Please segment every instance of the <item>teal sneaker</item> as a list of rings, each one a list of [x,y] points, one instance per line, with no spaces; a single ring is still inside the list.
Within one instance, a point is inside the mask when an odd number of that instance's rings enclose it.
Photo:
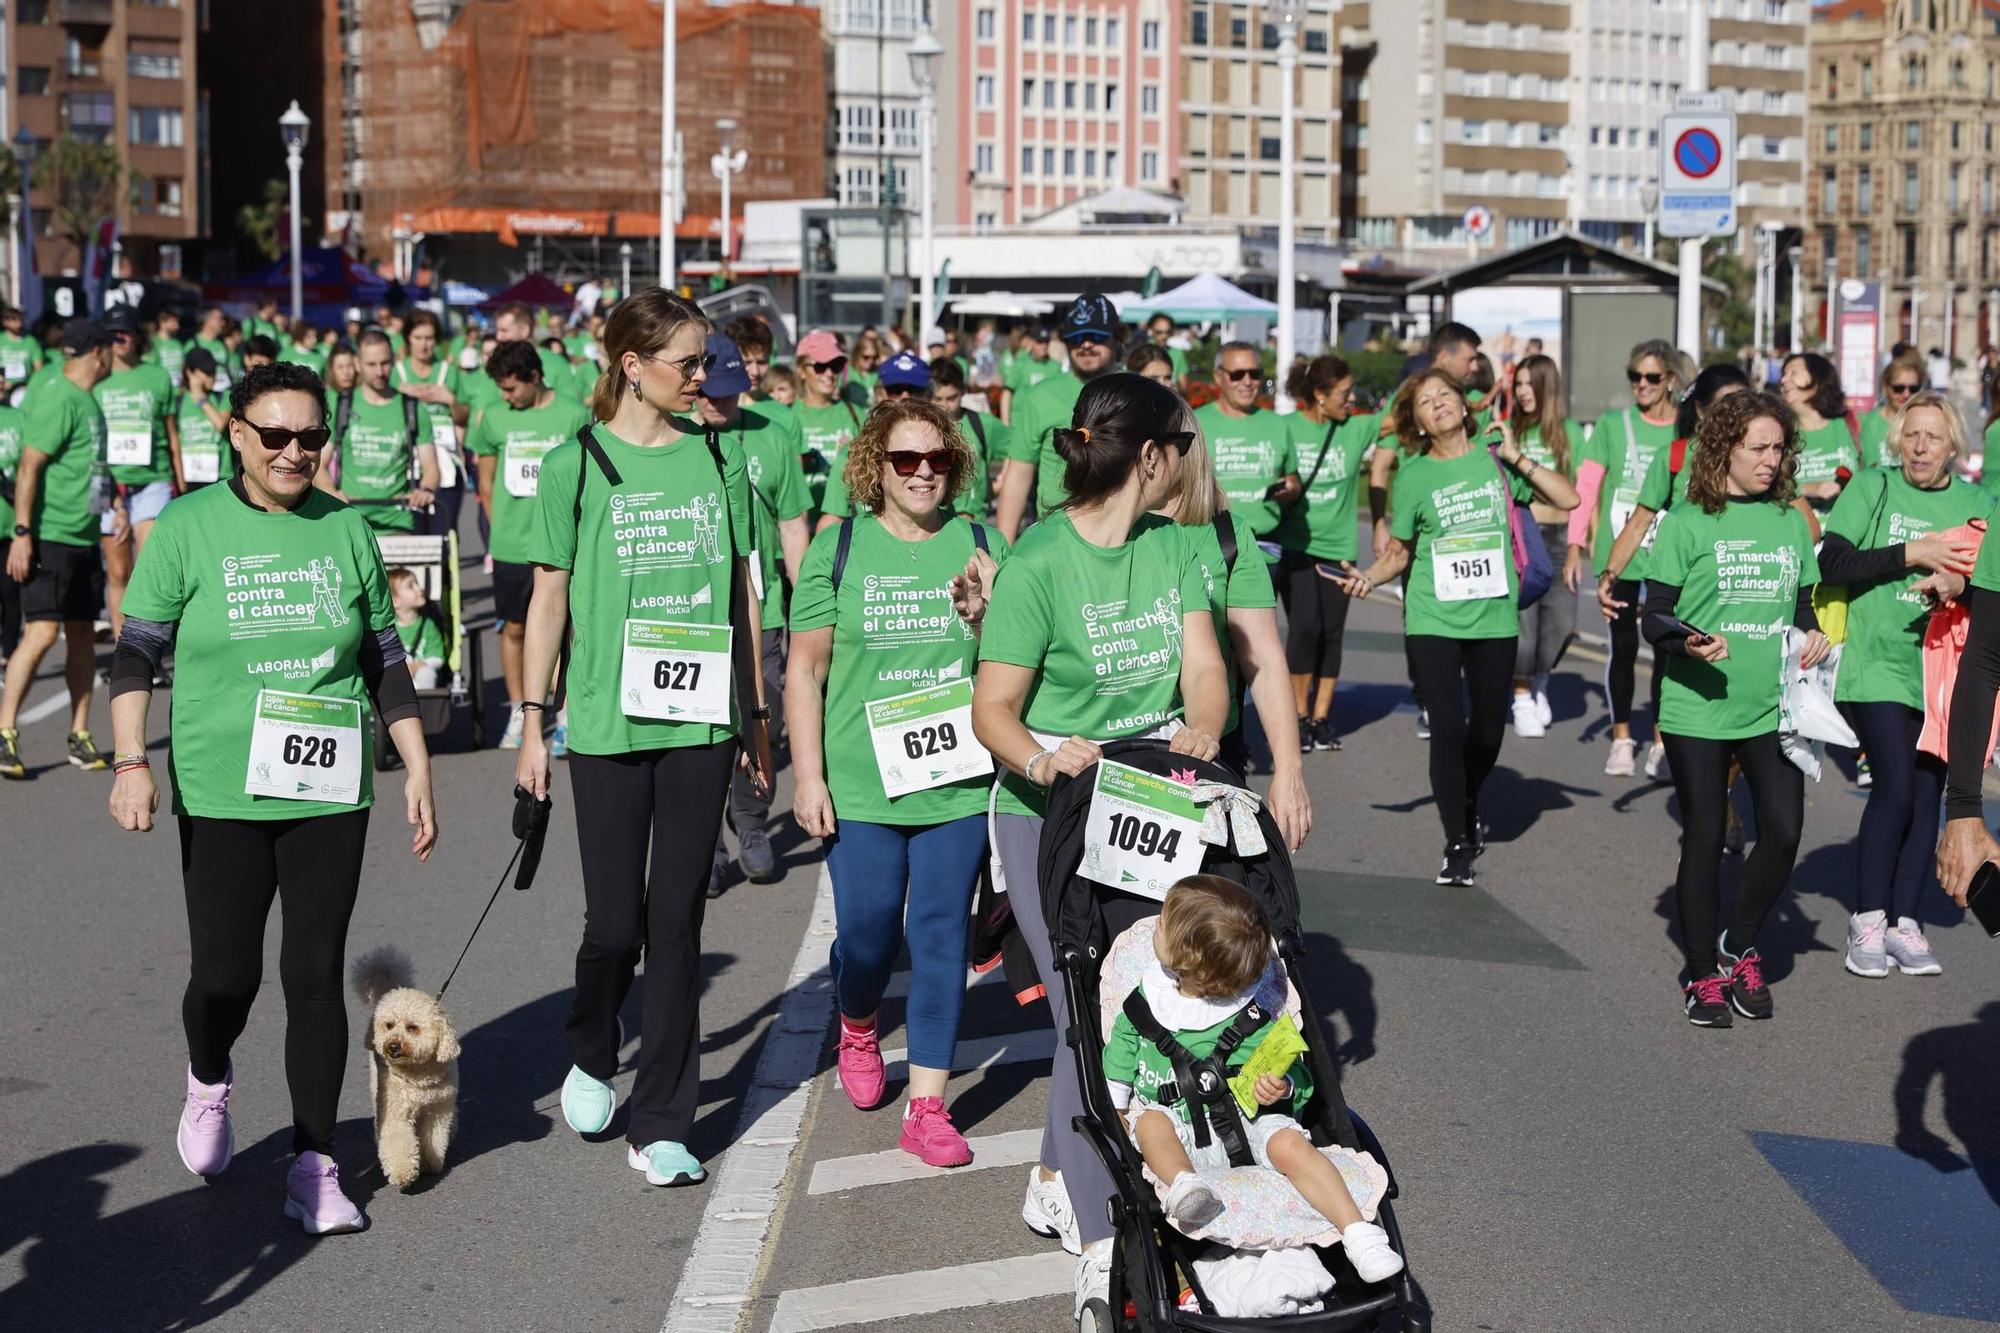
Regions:
[[[548,753],[551,758],[564,759],[568,758],[568,728],[566,720],[559,720],[553,730],[548,743]]]
[[[658,1186],[677,1186],[697,1184],[705,1179],[705,1170],[683,1145],[670,1141],[660,1140],[641,1148],[634,1146],[628,1147],[628,1164],[635,1170],[643,1171],[649,1183]]]
[[[573,1065],[562,1086],[561,1103],[565,1119],[569,1126],[579,1134],[588,1135],[602,1132],[609,1124],[615,1108],[616,1094],[612,1086],[589,1075]]]

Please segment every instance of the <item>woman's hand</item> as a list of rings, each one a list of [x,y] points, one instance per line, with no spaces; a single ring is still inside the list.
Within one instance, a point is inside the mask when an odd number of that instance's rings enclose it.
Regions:
[[[1491,440],[1497,435],[1498,444],[1493,446],[1499,461],[1511,469],[1517,467],[1523,458],[1522,452],[1514,440],[1511,428],[1504,417],[1496,415],[1486,434],[1486,439]],[[1467,425],[1469,430],[1473,424],[1469,419]]]
[[[1578,593],[1582,585],[1584,563],[1582,547],[1573,545],[1568,547],[1563,565],[1562,580],[1565,588],[1572,594]]]
[[[1596,592],[1596,598],[1600,611],[1607,622],[1615,621],[1620,613],[1629,607],[1631,603],[1617,600],[1613,595],[1613,588],[1617,580],[1610,570],[1599,576]]]
[[[1961,907],[1966,905],[1968,891],[1974,877],[1983,864],[2000,859],[2000,847],[1980,817],[1971,816],[1947,820],[1936,854],[1936,874],[1941,887]]]
[[[1815,629],[1807,632],[1800,659],[1801,669],[1810,669],[1820,664],[1827,657],[1831,650],[1830,642],[1822,631]]]
[[[1102,748],[1094,742],[1080,736],[1072,736],[1064,741],[1036,767],[1039,772],[1027,776],[1033,781],[1039,780],[1040,785],[1049,786],[1057,773],[1074,778],[1099,762],[1103,756]]]
[[[1320,570],[1319,576],[1335,583],[1351,599],[1364,600],[1371,594],[1374,586],[1366,574],[1351,566],[1347,566],[1345,574],[1337,577]]]
[[[950,594],[954,610],[967,625],[976,629],[982,621],[989,601],[994,578],[997,573],[997,564],[988,552],[976,549],[961,574],[954,576],[950,585]]]
[[[1927,569],[1936,573],[1970,576],[1977,561],[1979,546],[1975,543],[1959,540],[1949,540],[1940,536],[1929,536],[1905,543],[1905,561],[1910,567]]]
[[[411,846],[412,854],[421,862],[427,861],[436,844],[438,836],[434,799],[428,767],[411,766],[405,778],[405,792],[407,821],[415,830]]]
[[[158,790],[149,768],[137,765],[116,774],[109,800],[110,813],[117,824],[126,831],[151,832],[158,803]]]
[[[408,507],[414,510],[428,508],[434,501],[435,497],[433,492],[421,486],[413,488],[405,494],[403,498]]]
[[[17,583],[27,583],[31,576],[34,549],[33,538],[28,536],[17,536],[10,542],[5,567],[8,577]]]
[[[1710,635],[1701,639],[1690,637],[1685,641],[1689,655],[1701,661],[1713,664],[1726,660],[1729,656],[1727,639],[1720,635]],[[1825,640],[1821,635],[1822,648]]]
[[[800,778],[796,783],[793,804],[795,817],[803,830],[812,837],[825,838],[833,836],[837,829],[835,813],[829,790],[823,779]]]
[[[1297,852],[1313,826],[1310,800],[1298,766],[1294,765],[1275,775],[1265,796],[1265,804],[1270,811],[1289,850]]]
[[[1253,1095],[1260,1106],[1269,1106],[1286,1099],[1291,1095],[1291,1085],[1288,1077],[1264,1074],[1258,1076],[1253,1085]]]
[[[548,798],[550,788],[550,760],[546,744],[541,731],[541,710],[528,710],[522,746],[518,753],[514,778],[516,786],[529,792],[539,800]]]
[[[1191,726],[1183,726],[1173,734],[1168,743],[1168,751],[1172,753],[1188,755],[1204,761],[1213,761],[1219,752],[1219,741],[1207,732]]]
[[[1932,573],[1911,586],[1913,591],[1924,599],[1933,611],[1963,595],[1968,585],[1965,577],[1955,573]]]

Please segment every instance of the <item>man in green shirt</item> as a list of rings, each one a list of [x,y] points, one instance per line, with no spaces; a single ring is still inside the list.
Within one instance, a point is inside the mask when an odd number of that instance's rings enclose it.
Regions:
[[[994,461],[1005,458],[1011,439],[1009,428],[997,416],[966,409],[963,405],[966,386],[963,375],[954,361],[942,358],[930,365],[930,398],[957,421],[960,434],[972,448],[975,462],[974,471],[965,488],[953,503],[955,510],[979,522],[985,518],[991,499],[991,471]]]
[[[1070,426],[1072,413],[1085,383],[1117,369],[1120,326],[1115,305],[1103,295],[1088,291],[1074,300],[1060,322],[1060,333],[1070,355],[1070,369],[1041,383],[1016,400],[1011,421],[1011,453],[1002,470],[996,524],[1011,545],[1016,540],[1024,524],[1030,493],[1035,495],[1039,512],[1046,514],[1066,500],[1063,478],[1065,464],[1052,443],[1052,431]]]
[[[104,462],[106,422],[91,392],[111,370],[110,334],[94,320],[78,319],[65,326],[62,342],[66,356],[60,378],[37,395],[26,417],[26,433],[15,485],[13,539],[7,553],[6,574],[19,584],[24,628],[20,645],[9,658],[0,703],[0,777],[21,779],[27,775],[19,753],[18,714],[43,659],[60,634],[66,638],[65,675],[72,704],[67,760],[76,767],[99,771],[109,766],[87,730],[95,674],[94,623],[103,602],[104,578],[97,538],[111,483]]]
[[[305,365],[323,376],[327,357],[322,345],[319,330],[309,323],[301,323],[294,326],[293,337],[284,347],[279,356],[280,361]]]
[[[314,484],[351,503],[359,503],[370,526],[380,531],[409,533],[417,530],[415,511],[430,507],[438,484],[438,471],[429,416],[415,399],[397,393],[390,384],[395,352],[385,332],[372,328],[362,335],[358,351],[360,377],[358,389],[335,399],[330,447],[338,474],[337,481],[328,480],[324,467],[313,476]]]
[[[152,334],[148,340],[144,355],[144,360],[161,366],[173,383],[179,384],[184,363],[185,347],[180,338],[181,318],[178,312],[170,308],[162,308],[155,317]]]
[[[1013,422],[1013,410],[1021,395],[1043,382],[1062,373],[1064,367],[1050,355],[1051,332],[1047,325],[1037,324],[1029,328],[1026,346],[1010,360],[1003,374],[1003,390],[1000,411],[1001,419],[1011,426]]]
[[[1260,352],[1250,343],[1232,340],[1219,350],[1213,374],[1220,393],[1217,400],[1197,410],[1194,417],[1203,434],[1214,474],[1233,510],[1242,516],[1257,539],[1270,539],[1283,509],[1296,502],[1301,492],[1293,434],[1297,420],[1260,408],[1257,401],[1264,377]]]
[[[10,399],[16,390],[22,388],[35,371],[41,367],[45,359],[40,342],[24,333],[24,316],[18,308],[8,306],[0,310],[0,392]]]
[[[529,306],[515,301],[500,307],[494,318],[493,335],[497,345],[521,340],[534,346],[542,365],[544,384],[559,394],[588,404],[594,376],[580,387],[567,359],[546,348],[534,344],[534,318]],[[499,392],[491,377],[482,371],[464,377],[454,415],[461,427],[467,425],[473,412],[497,400]]]
[[[216,391],[227,394],[241,368],[235,357],[233,350],[225,341],[230,322],[220,306],[208,306],[203,312],[193,344],[206,350],[215,358],[218,369]]]
[[[271,338],[275,345],[279,340],[281,331],[277,322],[278,300],[274,295],[264,295],[257,300],[254,314],[241,322],[246,339],[260,335]]]
[[[182,489],[177,430],[170,411],[174,387],[162,367],[142,361],[136,312],[121,306],[103,321],[112,339],[112,371],[93,391],[107,428],[106,460],[114,487],[123,500],[123,514],[105,513],[100,528],[107,583],[106,598],[114,639],[123,629],[123,595],[137,557],[165,505]]]

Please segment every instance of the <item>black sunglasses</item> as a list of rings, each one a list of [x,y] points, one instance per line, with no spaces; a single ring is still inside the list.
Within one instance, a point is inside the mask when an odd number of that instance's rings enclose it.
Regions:
[[[1087,345],[1096,346],[1106,346],[1110,343],[1107,336],[1094,332],[1080,332],[1063,336],[1065,343],[1071,347],[1075,347]]]
[[[882,389],[883,397],[888,398],[914,397],[924,392],[924,391],[914,386],[902,385],[883,385]]]
[[[1900,395],[1913,394],[1919,390],[1920,385],[1912,383],[1907,384],[1891,383],[1886,386],[1889,392]]]
[[[1643,382],[1650,386],[1656,386],[1665,382],[1667,376],[1663,373],[1644,373],[1634,370],[1628,370],[1627,375],[1628,382],[1635,385]]]
[[[844,370],[848,364],[847,358],[839,357],[829,361],[809,363],[812,370],[819,373],[833,372],[838,373]]]
[[[316,453],[325,447],[331,435],[330,429],[324,426],[295,431],[279,426],[263,426],[239,416],[235,419],[256,432],[264,448],[273,453],[283,452],[295,440],[304,451]]]
[[[944,476],[949,469],[952,453],[947,448],[928,451],[897,450],[886,452],[885,457],[895,474],[901,477],[910,477],[916,475],[920,465],[928,463],[933,476]]]
[[[1239,382],[1253,378],[1261,378],[1261,368],[1255,368],[1225,369],[1222,372],[1229,380]]]
[[[1173,448],[1184,455],[1192,445],[1195,437],[1194,432],[1177,432],[1162,436],[1156,442],[1160,448]]]

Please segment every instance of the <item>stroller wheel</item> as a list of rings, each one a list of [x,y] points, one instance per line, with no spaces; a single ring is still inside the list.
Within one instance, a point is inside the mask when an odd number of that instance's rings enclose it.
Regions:
[[[1078,1316],[1078,1333],[1116,1333],[1116,1324],[1112,1321],[1107,1303],[1097,1298],[1092,1298],[1086,1302]]]

